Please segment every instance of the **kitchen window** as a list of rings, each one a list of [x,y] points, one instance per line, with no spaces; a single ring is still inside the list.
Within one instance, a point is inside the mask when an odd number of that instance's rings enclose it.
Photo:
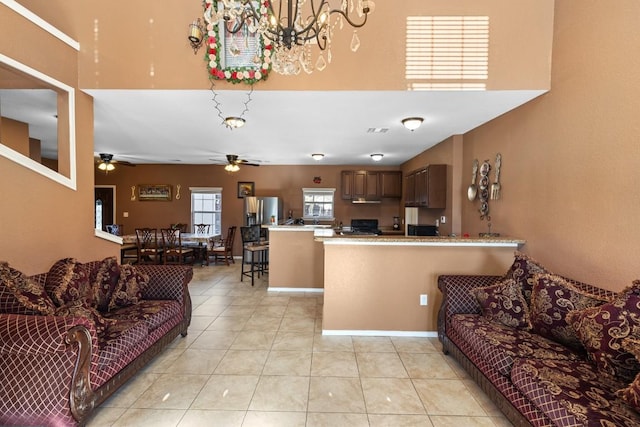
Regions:
[[[315,220],[334,221],[334,202],[335,188],[303,188],[303,219],[308,220]]]
[[[217,187],[191,187],[191,208],[192,232],[195,232],[194,228],[194,224],[210,224],[210,233],[221,234],[221,222],[222,200],[221,193],[223,188]]]

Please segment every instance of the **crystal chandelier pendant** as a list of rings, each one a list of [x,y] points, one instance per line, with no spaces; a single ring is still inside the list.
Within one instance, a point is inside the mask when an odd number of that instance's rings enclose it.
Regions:
[[[330,46],[327,50],[327,62],[330,64],[332,61],[332,52]]]
[[[360,45],[360,40],[357,34],[357,32],[355,29],[354,31],[350,47],[352,51],[352,52],[356,52],[359,49]]]
[[[316,66],[315,66],[319,71],[323,71],[326,68],[327,64],[322,54],[320,54],[316,62]]]

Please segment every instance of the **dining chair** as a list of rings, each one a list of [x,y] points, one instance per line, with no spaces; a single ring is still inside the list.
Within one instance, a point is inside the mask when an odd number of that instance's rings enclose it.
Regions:
[[[229,261],[235,263],[233,256],[233,245],[237,227],[232,225],[228,230],[226,237],[220,244],[216,241],[210,239],[207,255],[207,265],[212,256],[215,264],[217,265],[218,259],[223,259],[228,267],[230,265]]]
[[[159,245],[157,228],[135,228],[138,253],[138,264],[160,264],[162,259],[162,249]]]
[[[171,224],[170,227],[172,229],[177,229],[184,233],[186,233],[187,232],[188,224],[182,223],[174,223],[176,224]]]
[[[170,228],[168,229],[161,229],[163,256],[163,264],[183,264],[189,256],[191,257],[193,263],[194,257],[194,249],[182,245],[181,235],[182,233],[179,229]]]
[[[254,286],[255,274],[259,278],[261,274],[268,274],[268,253],[269,247],[268,243],[262,242],[260,237],[261,233],[261,225],[259,225],[244,226],[240,228],[243,247],[242,252],[241,275],[241,282],[245,276],[251,277],[251,285]],[[245,264],[250,264],[250,270],[245,270]]]
[[[204,234],[205,233],[209,233],[210,228],[210,224],[194,224],[194,233]]]
[[[124,226],[121,224],[106,224],[105,227],[106,231],[111,234],[118,236],[123,236],[124,234]]]

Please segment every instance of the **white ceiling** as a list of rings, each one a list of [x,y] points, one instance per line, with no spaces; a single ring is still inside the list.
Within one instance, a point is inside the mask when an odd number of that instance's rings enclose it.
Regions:
[[[139,163],[214,164],[224,162],[224,154],[237,154],[246,159],[269,165],[314,164],[311,153],[325,153],[322,164],[369,164],[371,153],[384,153],[381,164],[398,165],[452,135],[464,133],[540,95],[544,91],[379,91],[375,92],[337,91],[330,92],[290,91],[253,91],[244,117],[247,121],[244,127],[231,130],[222,124],[216,110],[212,91],[182,90],[89,90],[94,99],[95,127],[95,152],[114,153],[114,158]],[[249,91],[218,91],[217,98],[224,117],[241,115]],[[422,127],[412,133],[401,125],[401,118],[419,116],[425,119]],[[369,128],[388,128],[387,133],[368,133]]]
[[[139,164],[150,163],[214,164],[225,163],[225,154],[236,154],[245,159],[267,165],[314,164],[311,153],[325,153],[321,164],[340,165],[371,165],[370,153],[384,153],[381,165],[399,165],[430,147],[455,134],[462,134],[542,94],[540,90],[516,91],[275,91],[253,91],[244,117],[247,121],[244,127],[232,130],[224,126],[216,110],[212,92],[207,90],[87,90],[94,98],[94,153],[112,153],[115,159]],[[38,103],[34,104],[34,92],[50,98],[50,91],[32,91],[0,91],[2,115],[30,122],[32,136],[44,141],[43,155],[47,155],[52,140],[55,146],[55,101],[48,99],[40,104],[42,109],[54,108],[53,112],[39,112]],[[241,90],[219,91],[217,96],[223,116],[239,116],[250,92]],[[424,124],[414,132],[404,129],[400,120],[412,116],[424,117]],[[368,133],[369,128],[387,128],[387,133]]]

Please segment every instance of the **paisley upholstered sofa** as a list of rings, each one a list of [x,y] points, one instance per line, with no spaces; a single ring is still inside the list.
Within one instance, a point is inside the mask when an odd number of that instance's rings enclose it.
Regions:
[[[594,426],[603,427],[640,426],[640,281],[636,281],[618,294],[553,274],[524,254],[516,252],[513,265],[504,276],[442,275],[437,282],[444,297],[439,313],[438,331],[444,352],[456,359],[515,426]]]
[[[57,261],[48,272],[28,277],[4,263],[0,263],[0,425],[72,426],[85,424],[97,407],[181,333],[185,337],[191,318],[191,302],[187,286],[193,275],[191,266],[140,266],[120,265],[112,258],[82,264],[71,258]]]

